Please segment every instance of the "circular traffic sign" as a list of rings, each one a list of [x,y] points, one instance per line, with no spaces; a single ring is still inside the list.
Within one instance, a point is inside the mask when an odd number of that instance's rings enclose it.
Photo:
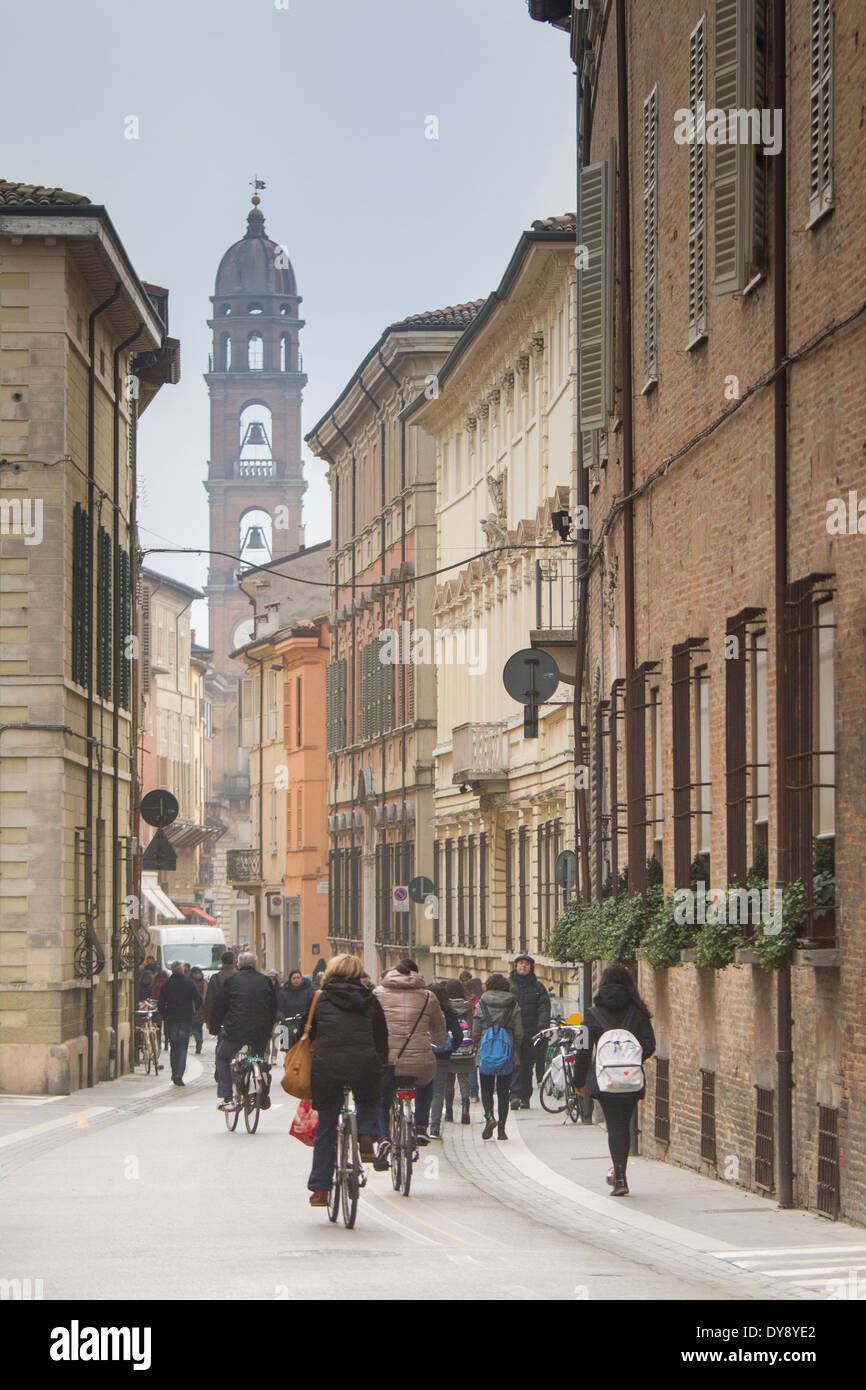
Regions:
[[[529,647],[517,652],[508,659],[503,670],[503,681],[507,692],[516,701],[525,705],[537,705],[546,702],[557,688],[560,680],[560,673],[555,661],[546,651]]]
[[[409,898],[415,903],[421,904],[425,902],[430,895],[434,894],[435,890],[435,886],[432,881],[424,876],[417,876],[411,880],[408,886],[408,890]]]
[[[395,902],[403,902],[407,901],[408,895],[408,889],[403,886],[398,886],[393,888],[393,897]]]
[[[174,795],[167,790],[156,789],[143,796],[140,806],[140,813],[143,820],[149,825],[161,827],[171,824],[178,817],[179,807],[178,802]]]

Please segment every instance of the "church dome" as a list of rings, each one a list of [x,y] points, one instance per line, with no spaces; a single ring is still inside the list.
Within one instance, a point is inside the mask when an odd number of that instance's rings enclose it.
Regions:
[[[256,195],[252,200],[254,205],[248,216],[248,225],[246,235],[226,251],[218,268],[215,285],[215,297],[230,297],[238,295],[276,295],[297,297],[297,289],[295,275],[284,248],[265,237],[264,217],[258,206],[259,199]]]

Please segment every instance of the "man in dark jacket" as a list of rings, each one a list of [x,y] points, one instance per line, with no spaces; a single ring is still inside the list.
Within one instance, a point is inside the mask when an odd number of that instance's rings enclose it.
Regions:
[[[257,957],[251,953],[242,953],[238,961],[238,969],[219,996],[211,1012],[209,1028],[220,1032],[216,1055],[220,1109],[233,1104],[231,1061],[243,1045],[247,1044],[253,1054],[264,1058],[271,1038],[276,1017],[276,994],[269,978],[257,970]],[[262,1069],[266,1082],[266,1093],[262,1101],[262,1109],[269,1109],[270,1066],[265,1060]]]
[[[295,969],[291,972],[286,983],[279,991],[278,1003],[279,1017],[283,1019],[301,1015],[306,1019],[316,987],[309,978],[303,976],[300,970]]]
[[[159,994],[158,1011],[161,1019],[165,1022],[170,1054],[171,1077],[174,1085],[184,1086],[183,1075],[185,1069],[193,1015],[202,1005],[202,997],[194,982],[184,975],[181,962],[174,962],[171,967],[171,975],[165,982]]]
[[[214,1026],[212,1022],[213,1013],[219,999],[227,987],[229,981],[237,972],[234,953],[227,949],[221,956],[222,964],[221,969],[209,981],[206,999],[205,1016],[209,1032],[213,1035],[218,1034],[219,1026]]]
[[[533,1037],[550,1023],[550,998],[547,990],[534,974],[534,958],[526,954],[515,956],[514,968],[509,978],[512,991],[517,999],[521,1012],[523,1036],[512,1077],[510,1097],[512,1110],[529,1109],[532,1090],[534,1046]]]

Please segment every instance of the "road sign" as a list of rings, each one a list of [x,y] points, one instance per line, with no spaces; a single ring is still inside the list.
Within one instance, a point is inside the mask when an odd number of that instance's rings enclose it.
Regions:
[[[409,912],[409,890],[407,886],[395,886],[392,890],[393,907],[396,912]]]
[[[508,659],[503,670],[503,681],[508,694],[519,703],[532,706],[545,703],[555,691],[560,681],[560,673],[555,661],[546,651],[530,648],[516,652]]]
[[[555,881],[559,886],[571,889],[576,885],[576,856],[573,850],[563,850],[556,857],[554,868]]]
[[[435,894],[435,886],[431,880],[424,876],[417,876],[411,880],[408,886],[409,897],[412,902],[420,904],[426,902],[430,895]]]
[[[142,856],[142,868],[148,870],[160,870],[171,871],[176,869],[176,852],[161,827],[159,828]]]
[[[143,796],[140,806],[140,813],[143,820],[150,825],[158,827],[163,827],[172,823],[178,817],[179,807],[177,799],[168,790],[156,789]]]

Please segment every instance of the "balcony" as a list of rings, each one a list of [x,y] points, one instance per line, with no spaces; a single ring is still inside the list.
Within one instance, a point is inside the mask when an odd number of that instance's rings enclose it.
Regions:
[[[249,799],[250,791],[249,771],[241,771],[224,774],[223,779],[214,789],[214,802],[219,803],[230,802],[234,800],[245,801]]]
[[[484,784],[486,790],[500,789],[493,784],[501,783],[503,790],[507,784],[508,749],[507,726],[505,722],[481,724],[465,724],[455,727],[452,732],[452,781],[456,784]]]
[[[234,471],[234,476],[239,479],[262,478],[273,478],[275,474],[275,462],[273,458],[256,459],[252,458],[235,460]]]
[[[257,886],[261,884],[261,864],[259,851],[251,849],[238,849],[226,851],[226,875],[227,881],[240,888]]]
[[[577,601],[576,564],[574,557],[554,558],[536,563],[536,625],[529,635],[532,647],[547,652],[556,662],[562,682],[574,685]]]

